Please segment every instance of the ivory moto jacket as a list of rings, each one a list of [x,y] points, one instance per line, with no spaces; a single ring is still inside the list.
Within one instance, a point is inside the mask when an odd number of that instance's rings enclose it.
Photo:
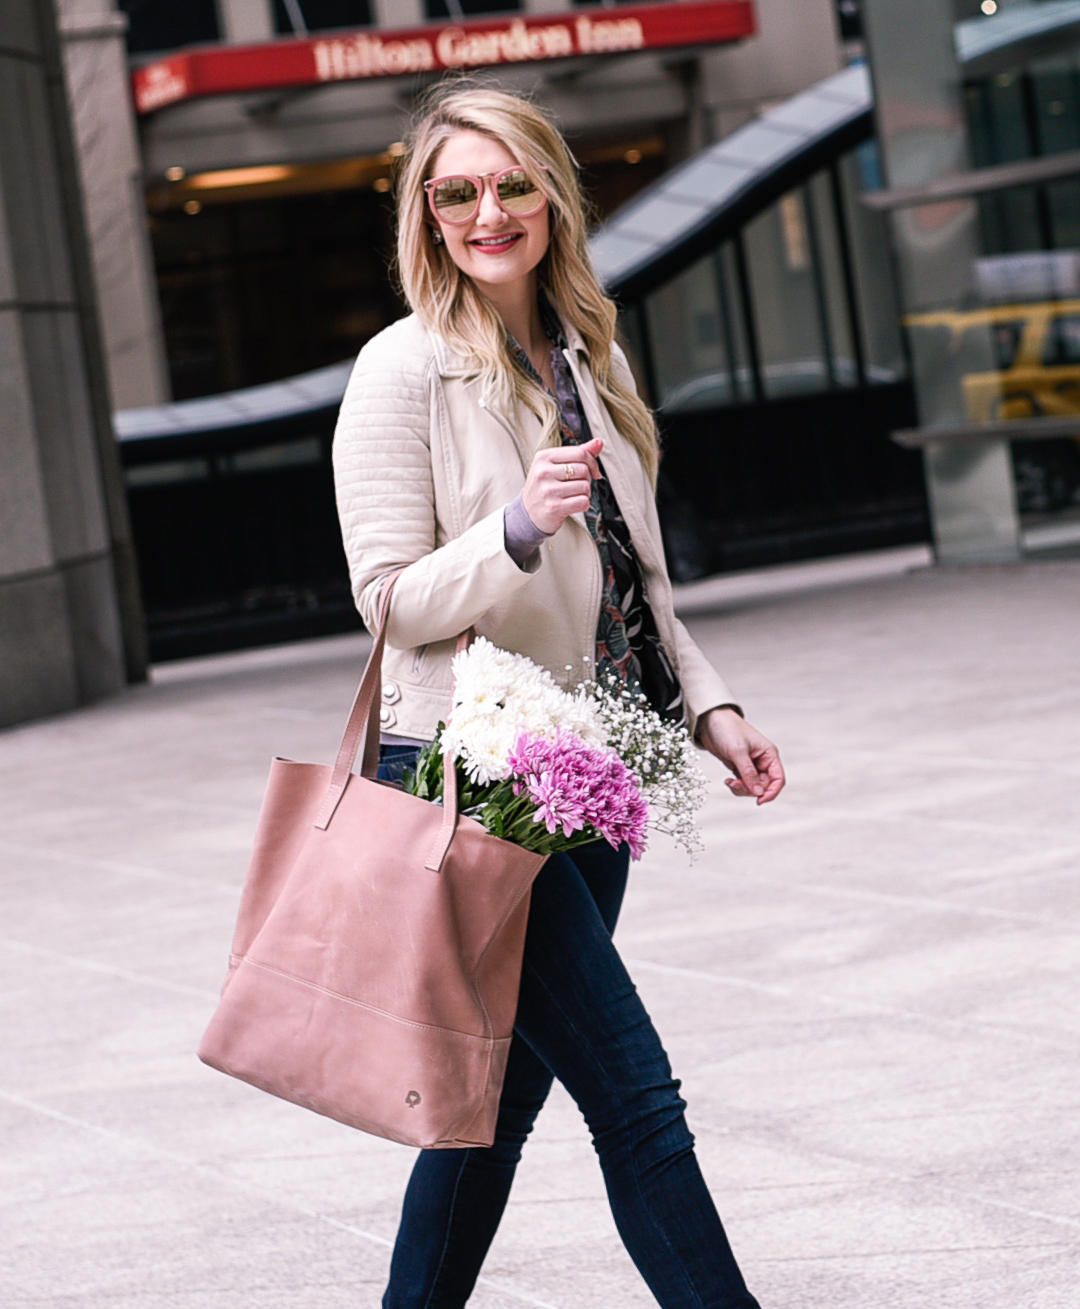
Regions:
[[[505,550],[503,508],[518,496],[543,435],[537,417],[522,409],[510,420],[481,405],[478,383],[467,380],[464,361],[413,315],[391,325],[363,348],[352,371],[333,438],[337,501],[354,597],[369,630],[375,623],[379,590],[386,575],[403,566],[391,603],[383,668],[382,731],[429,740],[450,706],[450,660],[457,636],[471,625],[500,647],[527,655],[569,686],[591,674],[601,593],[599,554],[581,514],[569,518],[523,568]],[[637,550],[657,627],[683,685],[692,730],[696,715],[734,698],[674,614],[653,491],[638,455],[617,431],[597,393],[582,340],[568,328],[567,356],[592,433],[605,439],[601,459]],[[631,380],[624,356],[617,351],[617,364]]]

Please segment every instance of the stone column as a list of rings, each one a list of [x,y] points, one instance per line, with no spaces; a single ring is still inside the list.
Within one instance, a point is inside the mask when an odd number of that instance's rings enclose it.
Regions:
[[[92,291],[92,282],[54,13],[48,0],[5,0],[0,7],[0,462],[0,725],[68,709],[114,691],[145,673],[145,645]]]
[[[953,44],[953,6],[937,0],[862,0],[863,25],[874,84],[878,139],[888,186],[917,187],[969,167],[967,133],[961,98],[961,78]],[[937,556],[943,562],[998,562],[1019,559],[1019,526],[1008,441],[999,438],[959,444],[932,443],[925,448],[925,464]],[[978,254],[977,213],[973,201],[957,201],[899,211],[892,220],[904,308],[908,313],[959,308],[969,302],[974,290],[974,261]],[[962,357],[933,336],[911,336],[913,374],[921,424],[926,428],[965,422],[962,374],[995,368],[989,327],[980,340],[969,332]]]
[[[144,188],[124,40],[127,17],[116,10],[113,0],[57,0],[65,67],[106,358],[112,409],[126,409],[166,403],[171,397],[154,264],[148,234]]]
[[[420,25],[428,21],[425,16],[422,0],[374,0],[372,7],[372,16],[376,26],[395,28]]]
[[[258,43],[271,40],[276,36],[273,19],[272,0],[217,0],[223,40],[233,44]]]

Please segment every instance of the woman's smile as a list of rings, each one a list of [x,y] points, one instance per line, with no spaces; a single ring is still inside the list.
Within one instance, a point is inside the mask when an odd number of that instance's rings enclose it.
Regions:
[[[509,232],[495,236],[474,238],[467,243],[482,253],[503,253],[524,238],[524,232]]]

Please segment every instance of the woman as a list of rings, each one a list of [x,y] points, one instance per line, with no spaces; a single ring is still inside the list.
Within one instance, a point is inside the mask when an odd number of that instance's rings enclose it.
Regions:
[[[587,259],[583,207],[572,157],[552,124],[530,102],[502,91],[457,85],[435,91],[413,133],[398,181],[398,258],[401,281],[413,314],[381,333],[361,352],[343,403],[334,446],[339,509],[357,605],[371,628],[383,578],[402,566],[388,616],[380,775],[393,779],[433,734],[450,701],[453,642],[470,625],[501,647],[524,653],[570,684],[598,670],[616,675],[666,716],[686,720],[701,744],[729,766],[731,792],[766,803],[785,782],[776,749],[743,720],[726,687],[674,616],[653,494],[658,455],[654,425],[614,339],[615,309],[601,293]],[[505,1205],[524,1141],[556,1076],[576,1099],[590,1127],[620,1235],[659,1304],[668,1309],[755,1309],[699,1171],[666,1055],[610,939],[626,883],[628,854],[599,843],[548,860],[533,888],[518,1013],[493,1147],[421,1152],[407,1191],[383,1309],[448,1309],[466,1304]]]

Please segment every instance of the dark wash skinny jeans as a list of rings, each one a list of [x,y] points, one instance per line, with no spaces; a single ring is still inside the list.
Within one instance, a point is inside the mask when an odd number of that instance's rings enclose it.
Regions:
[[[632,1258],[662,1309],[760,1309],[745,1285],[697,1163],[679,1089],[660,1041],[611,939],[627,881],[629,853],[599,842],[549,858],[534,883],[526,940],[519,1006],[493,1147],[421,1151],[406,1192],[383,1309],[458,1309],[466,1304],[505,1207],[522,1147],[556,1076],[581,1108],[592,1134],[617,1228]],[[379,776],[395,781],[416,756],[414,747],[383,746]]]

